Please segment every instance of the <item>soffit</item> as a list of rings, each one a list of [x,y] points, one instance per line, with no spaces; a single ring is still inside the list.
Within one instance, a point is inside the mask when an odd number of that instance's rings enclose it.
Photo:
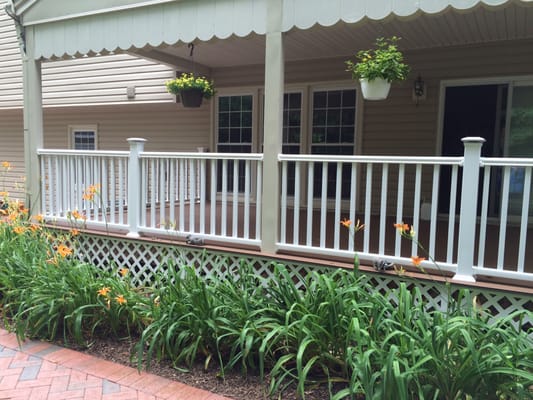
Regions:
[[[383,21],[373,21],[369,19],[355,23],[339,22],[327,28],[317,24],[306,30],[294,28],[284,34],[284,52],[286,62],[336,57],[348,57],[358,50],[370,47],[377,37],[402,36],[400,47],[404,50],[421,50],[442,47],[471,45],[510,40],[533,39],[533,7],[515,3],[509,3],[504,7],[492,8],[478,7],[468,12],[462,12],[456,9],[450,9],[438,14],[420,14],[414,20],[390,16]],[[205,42],[195,41],[194,61],[199,65],[215,68],[260,64],[264,63],[264,47],[265,39],[263,35],[251,34],[244,38],[233,37],[223,40],[214,39]],[[171,46],[163,45],[156,49],[161,55],[160,59],[179,68],[181,60],[190,59],[190,50],[184,43]]]

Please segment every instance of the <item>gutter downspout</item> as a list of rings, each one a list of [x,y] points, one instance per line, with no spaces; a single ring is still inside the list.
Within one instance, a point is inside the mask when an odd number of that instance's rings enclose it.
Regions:
[[[17,34],[17,37],[21,51],[23,57],[26,53],[26,40],[25,29],[21,21],[20,17],[16,15],[15,9],[14,5],[13,0],[8,0],[7,4],[4,9],[6,13],[15,23],[16,30]]]

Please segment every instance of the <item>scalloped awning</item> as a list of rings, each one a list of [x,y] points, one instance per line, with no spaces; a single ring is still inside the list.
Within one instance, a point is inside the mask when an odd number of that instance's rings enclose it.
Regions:
[[[267,33],[266,10],[268,0],[182,0],[124,1],[118,7],[116,0],[100,0],[93,3],[101,8],[87,10],[87,2],[71,2],[68,10],[56,13],[54,17],[50,17],[50,9],[58,6],[58,0],[39,0],[31,2],[25,1],[19,3],[24,25],[33,29],[34,46],[33,53],[35,58],[48,58],[140,48],[191,42],[196,39],[206,41],[215,37],[222,39],[232,36],[244,37],[253,32],[260,35]],[[451,7],[462,11],[481,5],[494,7],[513,2],[518,3],[532,2],[533,0],[321,0],[284,0],[282,28],[285,32],[294,28],[307,29],[317,24],[330,27],[340,21],[353,24],[366,19],[381,20],[393,15],[403,18],[414,17],[420,13],[439,13]],[[80,3],[84,8],[76,9],[76,3]]]

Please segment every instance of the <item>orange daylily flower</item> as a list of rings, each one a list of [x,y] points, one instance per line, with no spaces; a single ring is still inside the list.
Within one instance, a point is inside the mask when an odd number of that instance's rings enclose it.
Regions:
[[[7,161],[3,161],[1,164],[2,167],[8,170],[11,169],[11,164]]]
[[[349,228],[351,226],[352,222],[351,220],[345,218],[339,222],[341,223],[340,224],[347,228]]]
[[[400,233],[401,233],[405,232],[409,230],[409,225],[402,222],[400,223],[395,223],[394,226],[396,229],[400,231]]]
[[[91,201],[94,199],[94,194],[90,193],[83,193],[82,198],[82,199],[86,200]]]
[[[16,226],[13,228],[13,232],[19,235],[25,232],[26,229],[22,226]]]
[[[95,195],[99,192],[100,186],[101,185],[98,184],[94,185],[89,185],[85,190],[82,196],[83,199],[86,200],[92,201],[93,200]]]
[[[123,295],[119,295],[115,297],[116,302],[120,305],[126,304],[127,302],[127,301],[124,297]]]
[[[129,273],[129,269],[127,268],[120,268],[118,272],[119,272],[122,277],[124,277]]]
[[[413,226],[409,226],[409,225],[402,222],[400,223],[395,223],[394,226],[402,236],[406,237],[411,238],[411,239],[415,237],[416,233]]]
[[[72,249],[64,245],[59,245],[57,248],[57,252],[60,256],[65,257],[72,254]]]
[[[70,230],[70,234],[73,236],[78,236],[80,232],[79,231],[78,229],[74,228]]]
[[[100,296],[107,297],[107,296],[111,290],[109,287],[103,287],[97,291],[97,294]]]
[[[413,263],[415,266],[419,266],[424,260],[427,260],[423,257],[415,256],[412,256],[411,259]]]
[[[355,233],[363,229],[365,225],[360,223],[360,220],[358,219],[353,229],[354,233]],[[348,219],[344,218],[344,219],[340,221],[340,224],[349,229],[352,225],[352,221]]]
[[[42,223],[44,220],[44,216],[42,214],[38,214],[33,217],[36,222],[38,223]]]
[[[9,196],[9,193],[6,191],[0,191],[0,197],[4,197],[4,198]]]
[[[38,225],[36,224],[32,224],[31,223],[30,228],[32,232],[36,232],[40,230],[42,228]]]
[[[87,217],[76,210],[75,210],[70,213],[70,214],[72,218],[77,219],[86,220],[87,218]]]

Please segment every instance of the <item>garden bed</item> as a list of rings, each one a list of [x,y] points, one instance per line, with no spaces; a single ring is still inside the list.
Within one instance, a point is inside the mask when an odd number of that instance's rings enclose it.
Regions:
[[[423,399],[533,399],[533,342],[524,322],[532,317],[531,312],[521,310],[497,319],[481,307],[468,289],[455,289],[446,281],[445,310],[438,310],[427,301],[417,285],[400,282],[398,286],[381,292],[357,271],[339,269],[328,272],[311,272],[304,277],[282,265],[274,265],[268,279],[258,276],[252,264],[244,262],[237,266],[223,266],[224,274],[205,276],[201,267],[182,264],[179,254],[169,254],[164,265],[160,265],[147,285],[136,285],[127,267],[109,263],[107,272],[83,260],[84,249],[79,240],[78,223],[83,223],[83,215],[73,210],[69,215],[74,227],[70,232],[51,232],[38,220],[30,220],[27,210],[15,203],[9,203],[4,220],[0,220],[0,309],[20,339],[28,337],[52,341],[65,340],[70,347],[76,345],[88,352],[237,399],[275,398],[404,400]],[[400,224],[401,235],[412,240],[412,229]],[[422,258],[414,256],[413,262],[416,266]],[[130,340],[122,342],[111,339],[125,337]]]

